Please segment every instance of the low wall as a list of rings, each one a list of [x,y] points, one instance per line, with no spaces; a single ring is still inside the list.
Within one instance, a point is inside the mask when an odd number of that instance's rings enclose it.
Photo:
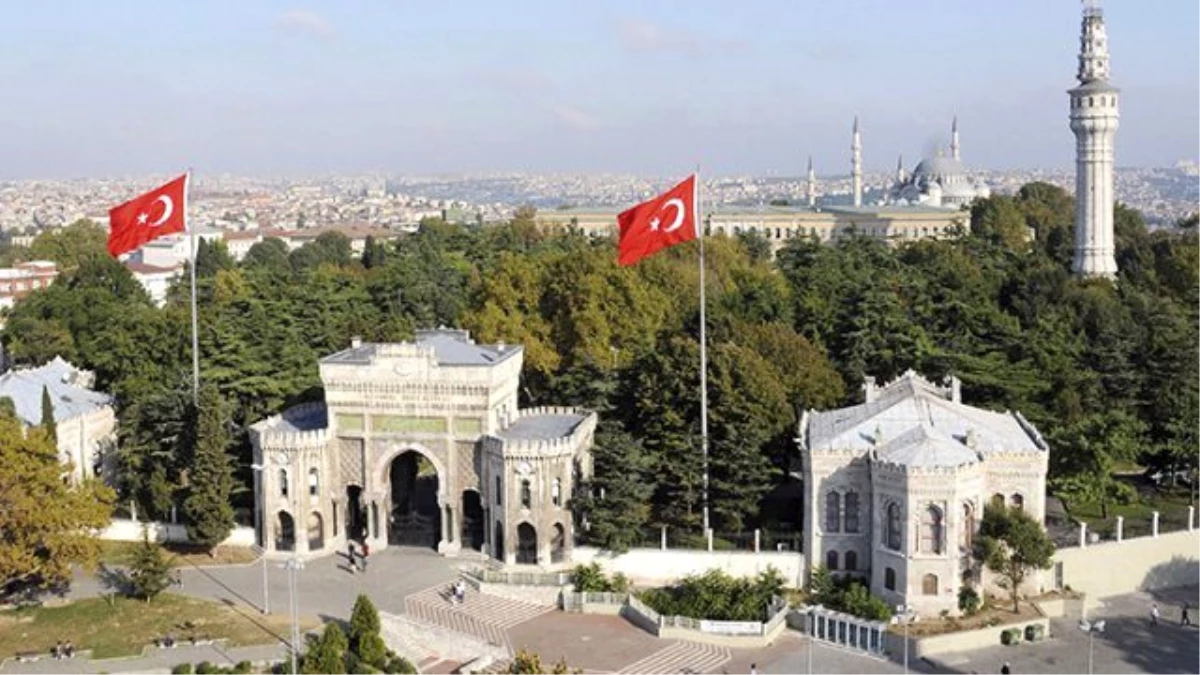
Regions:
[[[480,582],[476,584],[480,592],[484,594],[532,603],[547,606],[558,607],[561,593],[565,590],[570,591],[570,585],[564,589],[556,586],[530,586]]]
[[[714,645],[738,648],[760,648],[771,644],[786,628],[786,622],[778,622],[762,634],[754,635],[727,635],[686,628],[664,626],[659,629],[658,636],[662,639],[675,639]]]
[[[1032,624],[1042,625],[1045,638],[1050,638],[1049,618],[1040,617],[1021,622],[994,626],[973,630],[909,639],[909,659],[932,656],[936,656],[997,646],[1001,645],[1001,635],[1004,630],[1015,628],[1021,629],[1023,635],[1026,627]],[[903,652],[904,634],[889,631],[886,635],[885,644],[890,654],[897,655]]]
[[[1062,563],[1063,583],[1075,591],[1086,593],[1090,601],[1101,598],[1144,590],[1200,584],[1200,531],[1193,530],[1163,534],[1157,537],[1140,537],[1119,542],[1113,541],[1079,547],[1060,549],[1053,556],[1054,564]],[[1047,581],[1053,581],[1054,568],[1045,572],[1044,577]]]
[[[804,586],[805,563],[801,553],[769,551],[756,553],[748,551],[718,551],[635,549],[615,556],[591,547],[575,547],[572,560],[576,564],[598,563],[608,574],[622,573],[637,585],[666,585],[691,574],[701,574],[712,569],[720,569],[735,577],[755,576],[773,566],[781,573],[787,585],[794,588]]]
[[[125,519],[113,519],[110,525],[99,534],[99,539],[115,541],[142,541],[143,527],[147,531],[151,540],[164,543],[185,543],[189,540],[185,525],[155,522],[141,522]],[[234,528],[229,537],[220,544],[223,546],[250,547],[256,544],[255,530],[251,527],[239,526]]]

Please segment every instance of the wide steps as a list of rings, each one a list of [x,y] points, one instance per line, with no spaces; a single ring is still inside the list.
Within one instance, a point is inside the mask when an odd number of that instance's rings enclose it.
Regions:
[[[628,666],[617,672],[629,674],[663,674],[687,672],[692,673],[705,673],[716,672],[719,667],[731,659],[731,653],[728,648],[689,641],[677,641]]]
[[[552,608],[512,599],[482,594],[468,587],[462,604],[450,602],[451,595],[449,585],[445,584],[408,596],[405,600],[406,614],[413,618],[478,638],[488,643],[505,649],[510,654],[512,650],[506,635],[507,629],[553,610]]]

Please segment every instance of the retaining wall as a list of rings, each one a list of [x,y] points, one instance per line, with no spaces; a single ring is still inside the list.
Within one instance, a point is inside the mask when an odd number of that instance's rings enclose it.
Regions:
[[[1075,591],[1086,593],[1090,601],[1101,598],[1144,590],[1200,584],[1200,531],[1191,530],[1168,533],[1155,537],[1143,537],[1070,548],[1059,549],[1053,557],[1054,563],[1062,563],[1063,583]],[[1053,587],[1054,568],[1043,573],[1045,588]]]
[[[1043,626],[1044,640],[1050,637],[1049,618],[1039,617],[1016,623],[1000,625],[973,630],[909,639],[909,660],[922,657],[935,656],[996,646],[1001,646],[1001,633],[1005,630],[1015,628],[1021,629],[1023,637],[1025,628],[1033,623]],[[885,643],[889,654],[898,655],[903,653],[904,634],[889,631],[885,636]],[[1021,648],[1014,644],[1014,650]]]
[[[572,558],[572,564],[589,564],[596,561],[608,574],[622,573],[637,585],[667,585],[691,574],[701,574],[712,569],[720,569],[735,577],[755,576],[773,566],[780,572],[789,587],[801,587],[804,582],[805,563],[801,553],[768,551],[757,553],[749,551],[725,551],[633,549],[616,557],[592,547],[575,547]]]
[[[151,540],[166,543],[185,543],[189,540],[185,525],[155,522],[141,522],[125,519],[113,519],[110,525],[99,534],[99,539],[115,541],[141,541],[145,527]],[[234,528],[229,537],[220,544],[223,546],[251,547],[256,543],[255,530],[250,527],[239,526]]]

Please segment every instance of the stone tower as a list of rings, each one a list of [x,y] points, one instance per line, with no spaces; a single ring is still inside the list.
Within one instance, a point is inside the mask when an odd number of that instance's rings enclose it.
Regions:
[[[852,182],[853,206],[858,207],[862,207],[862,146],[858,118],[856,115],[854,119],[852,145]]]
[[[952,160],[961,161],[960,150],[959,136],[957,124],[957,116],[954,116],[952,123],[951,145],[950,145]]]
[[[1076,138],[1076,201],[1074,271],[1079,276],[1113,278],[1117,272],[1115,257],[1113,226],[1114,195],[1113,182],[1115,134],[1119,124],[1118,101],[1119,90],[1109,83],[1110,72],[1107,39],[1102,10],[1095,1],[1088,1],[1083,9],[1078,74],[1079,86],[1070,90],[1070,126]]]
[[[807,175],[807,205],[810,207],[815,207],[816,199],[815,191],[816,189],[816,181],[811,154],[808,158]]]

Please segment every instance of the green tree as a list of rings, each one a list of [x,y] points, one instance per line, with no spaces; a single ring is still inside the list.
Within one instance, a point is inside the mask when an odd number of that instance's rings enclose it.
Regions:
[[[582,673],[579,669],[572,670],[567,664],[564,657],[547,669],[543,665],[539,654],[530,650],[523,648],[518,650],[505,672],[512,674],[535,674],[550,673],[554,675],[566,675],[570,673]]]
[[[267,237],[251,246],[241,262],[241,267],[248,270],[257,270],[277,274],[287,274],[291,272],[291,268],[288,257],[289,251],[287,244],[282,239],[275,237]]]
[[[223,240],[210,241],[204,238],[199,238],[196,253],[196,273],[198,278],[207,278],[215,276],[218,271],[234,269],[236,264],[228,251],[227,246]]]
[[[336,622],[330,622],[325,625],[324,630],[319,638],[310,639],[309,649],[304,655],[301,665],[301,673],[325,674],[348,673],[346,661],[349,645],[345,634]]]
[[[974,552],[974,557],[985,565],[987,569],[997,575],[999,585],[1008,591],[1012,600],[1014,613],[1019,611],[1020,586],[1033,571],[1050,568],[1055,547],[1040,523],[1020,509],[1000,507],[988,504],[985,508]]]
[[[1011,250],[1026,250],[1028,237],[1028,225],[1015,198],[1005,195],[998,195],[992,197],[976,200],[971,206],[971,230],[974,235],[1001,245]]]
[[[149,602],[171,584],[171,573],[170,564],[161,546],[149,540],[148,532],[144,527],[142,541],[133,551],[129,574],[134,596]]]
[[[350,648],[360,661],[381,669],[385,667],[388,657],[386,647],[381,636],[381,625],[378,612],[373,603],[365,594],[360,594],[357,598],[353,608],[350,620]]]
[[[43,385],[41,401],[41,427],[46,433],[53,443],[57,444],[57,428],[53,402],[47,385]]]
[[[349,265],[353,260],[350,239],[345,235],[336,231],[330,231],[321,234],[311,241],[290,254],[290,262],[295,270],[312,270],[322,265],[332,265],[342,267]]]
[[[230,500],[234,485],[231,461],[228,451],[230,440],[226,407],[215,388],[207,384],[201,389],[198,409],[193,412],[197,421],[195,439],[192,448],[189,493],[184,503],[184,511],[188,520],[188,534],[190,541],[211,550],[227,538],[235,526],[233,509]]]
[[[80,219],[62,228],[54,230],[45,230],[34,239],[30,247],[30,254],[33,259],[54,261],[65,269],[73,269],[78,267],[87,259],[98,257],[107,257],[107,233],[90,219]]]
[[[1052,452],[1051,484],[1070,501],[1097,501],[1101,504],[1103,518],[1108,519],[1109,505],[1113,500],[1127,502],[1136,497],[1131,488],[1113,477],[1114,470],[1122,463],[1128,465],[1137,459],[1145,444],[1146,425],[1133,415],[1122,410],[1110,410],[1105,412],[1091,414],[1075,424],[1059,429],[1053,436]]]
[[[589,527],[584,534],[587,540],[610,551],[623,552],[639,543],[639,535],[651,516],[651,497],[654,491],[653,472],[655,460],[637,440],[611,421],[600,421],[592,451],[594,475],[582,485],[573,498],[571,505],[579,523],[587,522]]]
[[[112,491],[94,479],[86,479],[72,485],[62,479],[63,469],[54,443],[42,429],[33,428],[26,433],[16,416],[4,415],[0,417],[0,533],[0,591],[10,592],[28,588],[53,588],[65,586],[71,580],[73,566],[95,567],[102,549],[95,532],[109,525],[113,496]]]

